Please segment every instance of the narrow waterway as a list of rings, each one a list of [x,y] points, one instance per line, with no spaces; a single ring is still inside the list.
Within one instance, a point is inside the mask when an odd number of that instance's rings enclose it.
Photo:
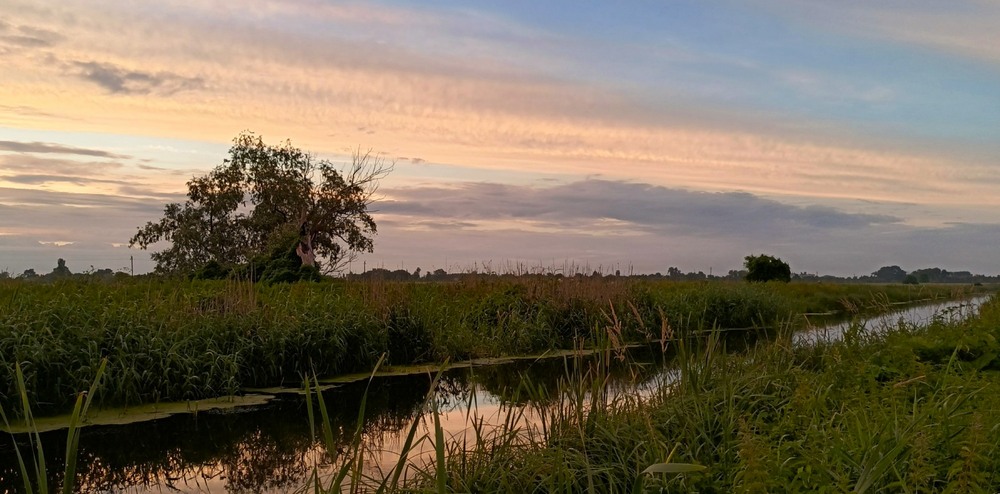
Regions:
[[[842,339],[845,333],[852,330],[869,334],[878,333],[887,329],[904,325],[926,326],[937,318],[951,322],[958,322],[978,314],[979,306],[991,298],[990,295],[974,297],[963,301],[954,301],[907,306],[899,310],[883,313],[876,316],[862,319],[845,319],[830,323],[819,319],[812,321],[809,328],[796,332],[792,341],[797,344],[807,344],[823,341],[834,341]]]
[[[545,434],[552,417],[562,412],[563,400],[590,400],[589,391],[565,385],[600,365],[608,377],[603,399],[642,399],[677,378],[670,356],[655,349],[633,349],[624,360],[611,355],[513,360],[487,365],[462,366],[444,371],[432,393],[433,371],[387,376],[333,384],[321,394],[330,415],[336,449],[347,450],[358,425],[358,408],[366,395],[366,415],[360,428],[367,475],[379,479],[396,463],[410,428],[416,423],[416,442],[410,453],[414,466],[433,456],[433,407],[438,410],[440,424],[448,440],[464,442],[469,449],[482,433],[516,419],[526,438]],[[78,487],[81,492],[290,492],[301,489],[315,472],[328,479],[340,465],[330,462],[323,441],[311,432],[305,397],[290,390],[279,394],[263,405],[186,413],[140,423],[88,427],[83,430],[78,457]],[[801,331],[792,337],[796,345],[841,338],[847,331],[878,331],[901,323],[924,325],[936,318],[957,319],[971,317],[988,296],[963,301],[918,306],[860,321],[841,321]],[[0,443],[0,491],[16,491],[19,485],[17,460],[10,440]],[[49,471],[62,470],[65,431],[42,433]],[[62,483],[56,472],[50,482]],[[421,474],[413,468],[406,475]]]

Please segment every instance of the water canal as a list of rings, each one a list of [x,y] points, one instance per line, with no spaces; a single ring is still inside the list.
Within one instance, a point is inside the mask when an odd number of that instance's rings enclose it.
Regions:
[[[608,376],[605,399],[628,396],[640,399],[678,378],[660,347],[632,349],[624,360],[609,356],[569,356],[492,361],[485,365],[462,365],[445,370],[431,393],[436,371],[428,368],[413,372],[329,382],[322,395],[333,426],[335,447],[348,450],[353,433],[358,429],[358,411],[362,398],[367,395],[365,417],[360,429],[367,475],[379,479],[396,463],[414,420],[417,440],[409,453],[415,467],[406,475],[420,475],[419,465],[434,455],[432,406],[438,410],[439,421],[448,441],[466,442],[466,447],[490,429],[516,419],[525,439],[544,434],[552,416],[558,414],[565,399],[589,399],[585,390],[566,389],[567,376],[582,375],[595,366],[603,366]],[[263,397],[257,405],[204,409],[193,411],[140,422],[89,426],[82,431],[78,461],[77,489],[82,492],[292,492],[302,490],[316,471],[322,479],[332,476],[339,466],[330,462],[323,441],[311,431],[305,396],[294,390],[256,390]],[[986,296],[965,301],[911,307],[860,322],[861,326],[875,331],[901,323],[926,324],[934,318],[964,318],[973,315]],[[21,485],[12,442],[6,439],[0,445],[0,491],[13,492]],[[798,332],[792,340],[798,344],[839,338],[852,329],[850,320],[823,324]],[[41,434],[50,471],[62,470],[65,432],[57,430]],[[57,472],[49,485],[62,484]],[[118,423],[132,418],[134,414],[117,418]]]

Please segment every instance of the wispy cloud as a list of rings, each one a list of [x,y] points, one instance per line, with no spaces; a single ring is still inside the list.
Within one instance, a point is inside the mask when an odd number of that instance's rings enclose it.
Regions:
[[[896,95],[896,91],[890,86],[884,83],[860,82],[849,80],[845,77],[832,76],[826,73],[812,72],[800,69],[777,71],[776,79],[786,86],[811,98],[818,98],[828,102],[861,102],[869,104],[884,104],[892,101]]]
[[[886,39],[905,44],[910,44],[950,54],[996,63],[1000,63],[1000,33],[996,28],[997,20],[1000,16],[1000,4],[990,0],[966,0],[943,3],[935,1],[920,0],[916,1],[898,0],[871,2],[860,0],[848,0],[832,3],[819,0],[761,0],[756,3],[768,6],[778,15],[789,16],[800,22],[864,38]]]
[[[200,89],[204,87],[205,81],[200,78],[192,77],[186,77],[166,71],[156,72],[128,69],[109,63],[87,62],[75,62],[74,65],[79,69],[78,76],[84,79],[97,84],[112,94],[152,94],[171,95],[181,91]]]
[[[971,230],[953,225],[916,234],[914,217],[956,218],[952,209],[974,209],[985,222],[1000,203],[995,166],[1000,150],[988,129],[996,128],[995,105],[998,6],[990,2],[843,2],[756,0],[753,6],[678,1],[665,10],[643,10],[665,18],[636,18],[637,4],[605,13],[555,11],[565,5],[540,4],[517,16],[521,6],[443,5],[317,0],[255,0],[238,10],[225,0],[136,4],[100,0],[53,2],[13,0],[0,3],[0,53],[5,69],[0,98],[0,127],[81,132],[104,139],[129,134],[224,143],[245,127],[322,154],[370,146],[402,160],[399,169],[432,185],[404,188],[407,178],[386,180],[390,202],[380,203],[384,252],[404,256],[417,245],[440,251],[495,252],[500,244],[529,258],[531,245],[543,258],[576,251],[581,258],[654,257],[658,249],[693,256],[717,249],[716,259],[741,258],[739,251],[762,248],[814,250],[827,244],[830,260],[860,247],[903,252],[896,243]],[[114,220],[133,225],[158,216],[163,203],[182,199],[183,175],[200,174],[224,156],[199,156],[169,162],[143,161],[73,140],[80,147],[5,136],[0,146],[0,166],[10,187],[0,192],[1,222],[31,232],[21,217],[71,228]],[[559,177],[555,186],[527,187],[502,182],[526,183],[529,174]],[[921,77],[925,57],[948,69],[931,81]],[[911,56],[913,74],[895,74],[897,56]],[[118,148],[141,158],[177,150]],[[876,214],[856,205],[863,199],[879,204]],[[30,241],[65,238],[46,230]],[[70,190],[108,193],[49,195]],[[822,208],[819,204],[852,204],[852,208]],[[102,234],[117,239],[127,232]]]
[[[492,183],[474,183],[456,184],[449,187],[428,187],[386,190],[389,200],[378,206],[383,214],[408,217],[427,222],[450,220],[449,227],[469,227],[492,224],[504,229],[533,227],[540,224],[550,231],[570,230],[587,231],[596,237],[626,230],[702,236],[725,235],[795,235],[805,230],[855,229],[900,222],[900,218],[887,215],[848,213],[828,207],[812,206],[802,207],[785,204],[746,193],[708,193],[630,182],[602,180],[589,180],[547,187],[516,186]]]
[[[133,166],[122,160],[133,160],[130,156],[94,149],[52,145],[47,143],[7,143],[0,144],[0,149],[12,153],[0,155],[0,183],[13,187],[20,187],[18,197],[26,197],[42,188],[62,191],[115,193],[126,196],[153,198],[157,201],[164,200],[175,201],[183,195],[174,193],[183,186],[183,177],[189,175],[191,171],[138,165]],[[91,157],[110,158],[105,160],[86,160]],[[7,189],[10,194],[14,189]]]
[[[28,268],[45,270],[55,265],[56,256],[65,258],[72,269],[76,272],[90,265],[118,269],[129,266],[130,256],[134,256],[137,273],[151,270],[147,252],[116,249],[109,244],[126,244],[138,226],[157,218],[162,214],[162,201],[145,198],[134,198],[121,195],[73,193],[0,187],[0,230],[6,234],[0,236],[0,269],[10,268],[18,272]]]
[[[154,204],[147,200],[96,193],[70,193],[54,191],[35,190],[7,187],[0,187],[0,192],[4,196],[3,204],[18,204],[26,206],[58,206],[87,207],[117,209],[133,209],[157,212],[162,209],[162,204]],[[12,216],[5,216],[5,220],[10,221],[17,220]]]
[[[92,177],[107,176],[108,172],[122,167],[122,163],[115,161],[81,161],[69,159],[61,159],[27,155],[0,155],[0,167],[6,172],[76,176],[88,174]]]
[[[579,269],[630,265],[643,272],[665,271],[668,265],[707,272],[714,266],[716,273],[739,268],[742,257],[750,253],[770,252],[792,263],[793,269],[848,275],[869,273],[884,265],[905,264],[908,270],[933,266],[993,273],[989,246],[1000,240],[1000,225],[979,223],[948,224],[934,227],[909,226],[898,216],[864,213],[814,205],[796,206],[744,193],[707,193],[635,183],[595,180],[541,188],[475,183],[442,188],[426,187],[387,191],[391,201],[380,205],[379,225],[383,225],[375,254],[366,256],[369,267],[383,259],[403,259],[410,270],[415,266],[470,270],[476,262],[511,263],[557,268],[566,261]]]
[[[112,180],[78,176],[58,175],[32,174],[15,174],[13,175],[0,175],[0,179],[9,182],[27,185],[38,185],[56,183],[67,183],[82,186],[102,184],[126,185],[130,183],[122,180]]]
[[[131,156],[95,149],[82,148],[62,145],[54,143],[34,142],[4,141],[0,141],[0,151],[7,151],[25,153],[56,154],[65,154],[100,157],[118,159],[130,159]]]
[[[871,33],[880,34],[899,41],[917,44],[946,52],[988,61],[1000,65],[1000,33],[995,26],[1000,14],[1000,4],[994,1],[981,1],[973,0],[945,6],[936,2],[924,2],[924,8],[914,8],[907,2],[898,2],[893,6],[861,2],[855,3],[852,10],[859,26]]]
[[[334,151],[364,143],[397,154],[484,170],[523,168],[527,162],[553,173],[606,173],[615,178],[640,177],[653,183],[766,193],[949,202],[955,191],[971,185],[977,193],[958,198],[984,197],[989,184],[964,178],[981,165],[947,149],[932,149],[920,139],[908,146],[871,144],[866,132],[698,99],[688,102],[682,93],[668,102],[649,103],[637,94],[540,69],[545,63],[518,64],[513,56],[484,60],[444,48],[472,43],[491,55],[508,49],[548,62],[560,51],[513,49],[551,42],[542,32],[503,18],[470,11],[426,11],[363,3],[329,6],[311,1],[286,5],[267,1],[223,23],[228,7],[219,1],[200,6],[209,22],[168,1],[158,15],[99,7],[91,13],[72,4],[59,7],[60,17],[76,19],[63,25],[74,49],[58,46],[52,56],[68,65],[75,77],[91,86],[72,85],[64,79],[39,77],[26,101],[41,111],[69,111],[103,132],[125,121],[140,132],[225,141],[250,121],[266,136],[290,137],[309,150]],[[850,98],[867,103],[894,99],[893,89],[880,85],[828,79],[821,73],[803,71],[778,73],[786,85],[815,98]],[[39,94],[68,93],[80,103],[69,107]],[[407,36],[426,28],[429,42],[404,44]],[[477,37],[475,29],[461,27],[462,22],[489,27],[489,36]],[[267,19],[301,20],[296,31]],[[167,34],[160,16],[178,16]],[[327,23],[345,22],[344,29],[318,29]],[[24,24],[43,22],[45,16],[37,11]],[[948,169],[974,170],[966,175],[949,176]],[[122,95],[156,95],[140,102]],[[120,42],[108,43],[107,32],[113,32]],[[337,129],[337,139],[329,139],[330,129]]]
[[[0,26],[0,46],[7,45],[23,48],[49,48],[65,40],[63,35],[51,30],[35,27],[23,25],[15,27],[6,23]]]

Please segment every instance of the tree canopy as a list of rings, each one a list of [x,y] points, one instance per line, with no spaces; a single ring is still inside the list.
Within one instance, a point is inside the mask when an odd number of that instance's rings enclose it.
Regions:
[[[325,273],[337,270],[359,252],[373,251],[376,224],[369,211],[380,181],[392,170],[392,165],[370,152],[356,152],[350,165],[340,169],[329,161],[316,159],[287,141],[278,145],[264,144],[262,137],[245,131],[235,138],[227,159],[205,176],[195,177],[187,182],[188,198],[184,203],[172,203],[165,206],[163,218],[139,228],[129,245],[145,249],[160,241],[170,242],[170,246],[151,255],[159,273],[193,273],[211,264],[226,269],[246,265],[275,251],[275,243],[287,242],[287,249],[298,257],[303,267],[318,267],[317,260],[322,260]]]
[[[897,265],[887,266],[882,267],[877,271],[872,273],[872,277],[881,282],[897,283],[905,281],[907,276],[907,272]]]
[[[791,279],[791,273],[790,266],[779,258],[763,254],[759,255],[749,255],[745,257],[744,267],[747,269],[746,280],[752,282],[759,282],[776,281],[789,282]]]
[[[57,261],[57,265],[49,276],[56,278],[63,278],[68,277],[72,275],[72,273],[66,265],[66,261],[60,257]]]

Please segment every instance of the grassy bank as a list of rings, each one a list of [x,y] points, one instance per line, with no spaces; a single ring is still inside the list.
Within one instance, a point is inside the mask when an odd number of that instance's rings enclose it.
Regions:
[[[80,389],[87,389],[102,359],[108,359],[107,370],[98,398],[106,405],[207,398],[237,393],[244,387],[301,382],[303,375],[330,375],[370,369],[384,353],[392,365],[532,353],[550,349],[600,345],[605,337],[622,341],[643,341],[685,336],[695,330],[714,327],[753,329],[787,319],[796,312],[821,312],[953,296],[955,287],[781,285],[752,285],[740,283],[642,283],[623,279],[472,278],[455,283],[342,282],[265,286],[234,282],[201,282],[131,281],[113,284],[72,282],[45,285],[8,281],[0,283],[0,406],[16,411],[14,365],[21,364],[32,406],[43,411],[66,408]]]
[[[807,347],[793,347],[787,338],[765,343],[745,353],[724,353],[716,344],[696,350],[683,349],[679,357],[680,380],[645,401],[624,395],[605,400],[603,393],[587,394],[593,402],[580,405],[581,388],[600,389],[600,374],[567,379],[561,406],[548,410],[549,426],[544,437],[522,442],[504,441],[516,427],[508,427],[480,439],[484,447],[449,446],[445,469],[427,469],[427,477],[417,478],[412,490],[435,490],[443,480],[451,492],[993,492],[1000,481],[1000,346],[1000,302],[994,301],[983,308],[979,319],[955,323],[942,318],[923,328],[900,326],[876,335],[857,327],[842,341]],[[676,474],[642,473],[648,466],[665,463],[704,465],[703,471]]]

